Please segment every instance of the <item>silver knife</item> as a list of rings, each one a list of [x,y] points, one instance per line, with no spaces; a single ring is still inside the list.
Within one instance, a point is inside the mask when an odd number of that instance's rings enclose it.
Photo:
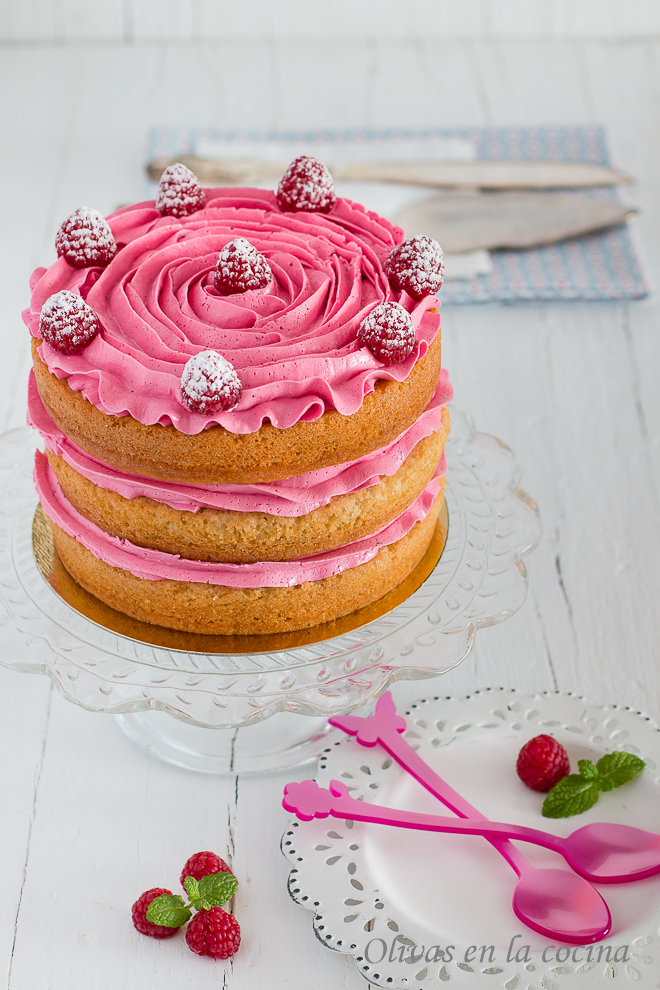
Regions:
[[[389,219],[403,227],[406,235],[423,234],[435,238],[446,253],[459,253],[481,249],[512,248],[529,248],[559,241],[621,224],[635,215],[635,209],[617,201],[564,193],[519,191],[440,195],[401,209]]]
[[[376,181],[451,188],[477,188],[499,190],[609,186],[632,182],[631,178],[623,173],[606,166],[577,162],[508,162],[479,160],[460,162],[406,162],[338,163],[328,166],[336,181]],[[150,161],[147,165],[148,175],[157,182],[165,168],[176,161],[186,164],[197,176],[203,185],[273,185],[279,181],[289,164],[247,159],[207,159],[186,155],[177,158],[163,158]]]

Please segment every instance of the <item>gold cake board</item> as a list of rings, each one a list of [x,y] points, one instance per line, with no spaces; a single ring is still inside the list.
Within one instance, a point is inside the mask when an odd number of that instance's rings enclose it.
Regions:
[[[256,635],[225,636],[188,633],[142,622],[115,610],[98,599],[79,585],[64,567],[55,549],[50,521],[40,503],[35,512],[32,529],[33,552],[38,569],[51,588],[66,604],[91,621],[107,629],[130,639],[167,649],[204,654],[247,654],[279,651],[303,646],[333,638],[357,629],[381,617],[402,603],[421,586],[434,569],[445,547],[448,530],[448,515],[446,501],[440,512],[432,540],[423,558],[403,582],[379,600],[336,620],[298,631]]]

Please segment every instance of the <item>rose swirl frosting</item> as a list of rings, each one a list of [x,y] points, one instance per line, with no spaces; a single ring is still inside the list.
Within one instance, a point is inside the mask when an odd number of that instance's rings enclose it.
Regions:
[[[63,355],[43,341],[38,352],[50,371],[104,412],[120,416],[128,414],[145,425],[173,425],[182,433],[195,434],[216,423],[239,435],[254,432],[266,421],[281,429],[317,418],[332,407],[345,416],[355,413],[378,379],[403,381],[437,334],[440,322],[432,295],[419,301],[392,291],[382,268],[391,250],[404,239],[402,231],[356,204],[340,199],[330,214],[279,211],[274,193],[258,189],[207,189],[205,207],[183,218],[162,217],[151,201],[116,211],[107,220],[119,249],[107,268],[74,269],[63,259],[33,273],[31,306],[23,315],[32,335],[39,337],[39,314],[48,297],[64,288],[83,296],[101,321],[102,330],[80,355]],[[189,357],[207,349],[217,350],[237,369],[243,388],[238,406],[206,416],[186,408],[181,401],[180,378]],[[405,361],[386,367],[355,339],[359,325],[374,306],[387,301],[400,302],[411,315],[415,328],[415,346]],[[274,276],[266,288],[222,297],[212,285],[220,249],[238,237],[244,237],[266,258]]]

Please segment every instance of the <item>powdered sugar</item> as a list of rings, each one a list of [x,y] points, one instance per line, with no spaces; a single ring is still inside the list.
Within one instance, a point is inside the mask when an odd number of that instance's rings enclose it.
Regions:
[[[181,378],[181,390],[183,404],[193,411],[204,414],[233,409],[239,402],[242,389],[241,382],[232,364],[221,355],[212,350],[197,353],[186,362]]]
[[[61,225],[56,235],[55,244],[58,256],[64,258],[72,267],[79,268],[95,265],[106,267],[117,252],[117,244],[110,228],[105,219],[98,211],[83,207],[73,212]]]
[[[164,215],[170,215],[178,218],[191,214],[204,206],[206,196],[197,178],[191,170],[181,163],[176,163],[167,167],[161,177],[155,207]]]
[[[272,278],[272,273],[266,258],[245,238],[239,237],[229,243],[220,251],[214,275],[214,287],[222,295],[227,295],[265,288],[270,282]]]
[[[56,350],[64,354],[76,354],[81,352],[94,338],[102,328],[97,316],[81,297],[67,290],[61,290],[48,298],[41,309],[39,328],[42,338]]]
[[[417,300],[437,292],[442,286],[445,269],[442,249],[437,241],[424,235],[415,235],[404,242],[391,252],[385,264],[385,271],[393,291],[405,291],[413,298]]]
[[[368,347],[376,358],[388,366],[403,360],[412,352],[415,342],[415,328],[410,314],[398,303],[386,302],[374,308],[361,323],[357,335],[358,345]]]
[[[335,206],[336,198],[332,176],[326,167],[318,160],[309,156],[299,156],[291,164],[280,181],[277,193],[278,205],[282,211],[306,210],[327,213]]]

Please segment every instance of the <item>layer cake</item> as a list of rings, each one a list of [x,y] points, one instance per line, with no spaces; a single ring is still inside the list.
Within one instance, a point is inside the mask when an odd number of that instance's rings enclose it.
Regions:
[[[328,195],[327,171],[312,159],[297,159],[275,193],[259,189],[202,189],[182,165],[166,170],[157,199],[119,210],[105,220],[91,210],[79,210],[59,228],[57,262],[33,273],[31,306],[23,316],[33,337],[33,369],[29,391],[29,420],[45,441],[45,452],[36,454],[35,482],[64,566],[83,587],[114,608],[143,621],[180,630],[225,635],[277,632],[304,628],[337,618],[380,598],[408,576],[427,550],[442,503],[451,387],[441,364],[439,303],[431,288],[442,280],[441,255],[420,237],[404,242],[403,231],[355,203]]]

